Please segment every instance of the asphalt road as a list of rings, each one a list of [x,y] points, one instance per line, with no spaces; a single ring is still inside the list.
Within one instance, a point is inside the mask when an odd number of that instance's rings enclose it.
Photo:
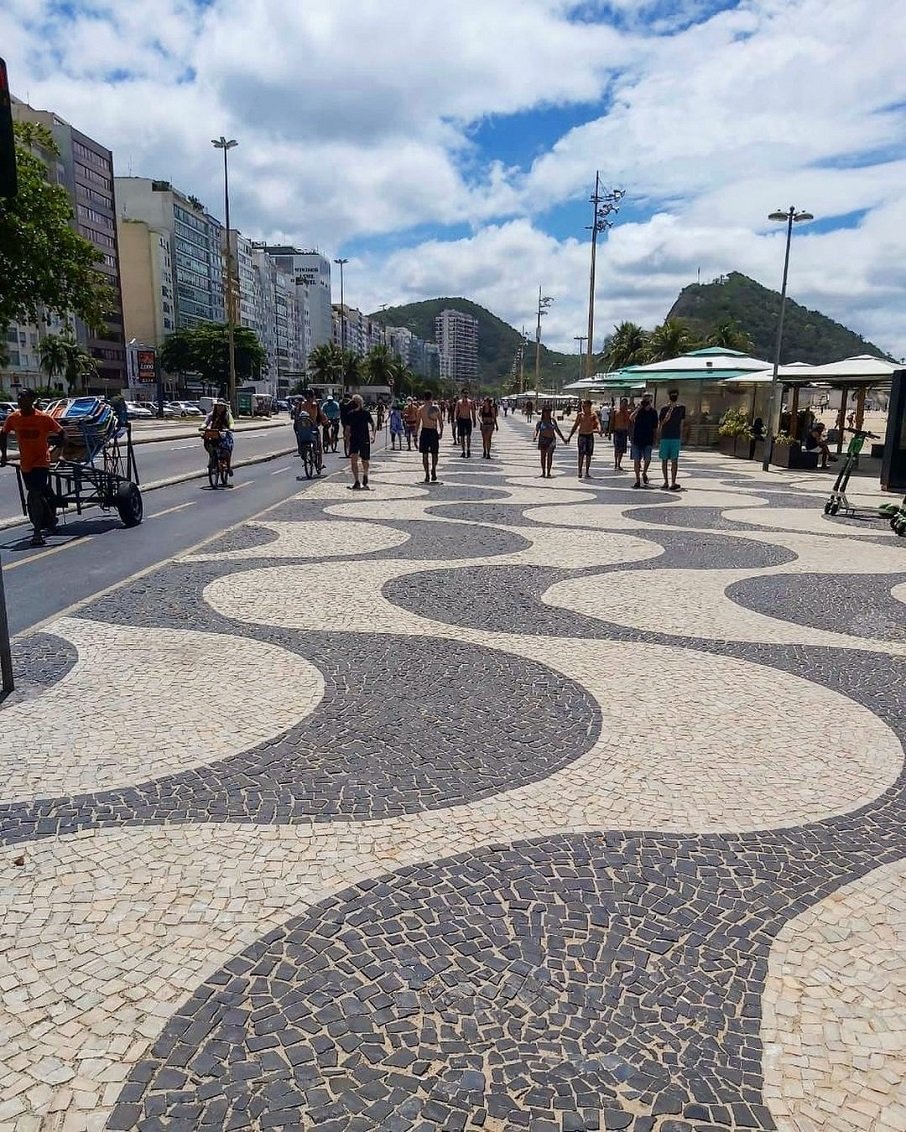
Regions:
[[[137,528],[125,529],[115,512],[92,511],[64,522],[43,548],[29,548],[30,529],[25,525],[0,532],[0,554],[11,635],[32,628],[83,600],[180,553],[314,484],[317,480],[298,482],[295,477],[301,473],[301,462],[290,455],[237,470],[233,489],[212,491],[205,480],[198,479],[149,492],[145,497],[145,519]],[[178,441],[172,450],[154,454],[141,469],[156,461],[156,477],[175,473],[176,460],[189,458],[189,467],[197,467],[199,446],[194,444],[194,452],[182,450]],[[252,445],[279,447],[286,439],[282,428],[263,435],[256,433],[237,439],[241,458]],[[349,466],[340,454],[326,455],[325,477]],[[8,491],[9,471],[4,471],[4,490]],[[165,442],[144,449],[170,448]],[[123,589],[123,601],[128,603],[128,583]],[[381,449],[385,440],[379,435],[376,448]]]
[[[135,450],[140,482],[145,484],[195,471],[203,471],[207,461],[200,438],[190,428],[184,438],[135,445]],[[234,460],[240,461],[261,456],[294,446],[294,438],[288,418],[284,427],[236,432]],[[0,471],[0,521],[22,515],[14,469],[8,468]],[[15,458],[14,448],[10,454]],[[136,435],[147,435],[138,431]],[[146,505],[150,507],[150,498]]]

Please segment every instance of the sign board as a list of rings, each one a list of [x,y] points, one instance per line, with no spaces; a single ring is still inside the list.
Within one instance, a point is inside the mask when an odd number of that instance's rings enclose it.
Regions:
[[[156,378],[155,351],[150,349],[140,349],[136,351],[136,361],[138,381],[141,384],[155,384]]]

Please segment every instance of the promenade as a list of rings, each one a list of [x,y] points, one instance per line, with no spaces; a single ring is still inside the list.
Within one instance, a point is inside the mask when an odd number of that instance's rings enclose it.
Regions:
[[[462,459],[444,432],[438,485],[424,485],[417,453],[376,453],[369,494],[347,491],[348,474],[327,478],[188,554],[84,603],[13,643],[19,689],[0,707],[0,1131],[302,1129],[320,1132],[575,1132],[906,1131],[906,544],[881,523],[823,516],[831,476],[771,471],[708,453],[683,454],[679,492],[636,491],[600,441],[590,481],[575,477],[575,444],[559,447],[547,481],[523,421],[501,420],[493,460]]]

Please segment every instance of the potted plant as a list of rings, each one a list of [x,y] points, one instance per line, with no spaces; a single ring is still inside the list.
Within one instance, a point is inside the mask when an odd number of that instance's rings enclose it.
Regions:
[[[751,445],[747,415],[741,408],[730,408],[723,414],[718,426],[718,441],[720,451],[725,454],[742,458],[748,458]]]
[[[800,449],[799,440],[782,431],[774,437],[773,442],[771,461],[775,466],[794,468],[798,466],[798,456]]]

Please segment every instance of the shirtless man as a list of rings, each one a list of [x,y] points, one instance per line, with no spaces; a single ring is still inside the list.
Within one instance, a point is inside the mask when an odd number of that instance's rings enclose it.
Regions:
[[[585,478],[590,478],[590,464],[594,449],[594,439],[595,433],[602,434],[602,429],[599,417],[592,409],[592,402],[588,400],[583,400],[575,422],[567,438],[567,443],[578,429],[578,478],[583,478],[583,459],[585,467]]]
[[[471,457],[471,436],[473,427],[476,423],[476,406],[464,390],[455,407],[456,435],[461,445],[463,458]]]
[[[419,408],[414,399],[409,398],[403,411],[403,419],[408,449],[411,450],[414,439],[417,443],[419,424]]]
[[[439,453],[439,442],[443,432],[443,414],[429,390],[423,394],[422,405],[418,408],[419,440],[419,450],[421,454],[425,473],[424,483],[437,483],[436,469]],[[429,475],[429,455],[431,459]]]

